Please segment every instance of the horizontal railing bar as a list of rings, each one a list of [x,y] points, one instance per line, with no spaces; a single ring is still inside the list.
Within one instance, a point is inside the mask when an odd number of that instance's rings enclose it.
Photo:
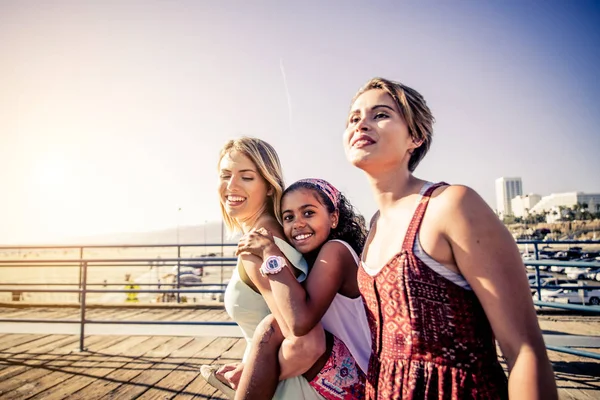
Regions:
[[[0,246],[0,250],[13,249],[11,250],[28,249],[78,249],[82,248],[86,249],[97,248],[146,248],[169,247],[222,247],[220,246],[229,247],[237,246],[237,243],[222,243],[189,244],[148,244],[144,245],[136,244],[130,244],[86,245],[20,245]]]
[[[190,293],[224,293],[224,289],[206,290],[180,289],[136,289],[106,290],[86,289],[85,293],[183,293],[181,294]],[[28,289],[24,290],[19,287],[19,291],[35,293],[83,293],[84,289]],[[12,292],[16,290],[2,288],[0,292]]]
[[[2,288],[5,290],[11,290],[10,286],[14,286],[15,290],[23,288],[20,287],[37,286],[78,286],[78,283],[68,283],[64,282],[62,283],[0,283],[0,287],[9,286],[8,288]],[[141,283],[133,282],[135,283],[124,282],[122,283],[88,283],[87,286],[101,286],[105,287],[112,286],[117,286],[134,285],[142,287],[143,286],[177,286],[177,282],[169,283],[165,282],[157,283]],[[566,288],[571,289],[600,290],[600,286],[584,285],[586,286],[575,286],[569,285],[569,287],[553,285],[545,285],[540,288],[544,290],[549,289],[562,289]],[[181,281],[178,286],[220,286],[224,287],[228,285],[224,283],[186,283],[185,281]],[[529,288],[537,289],[536,285],[532,284]]]
[[[170,244],[166,243],[162,244],[79,244],[62,245],[58,244],[26,245],[16,245],[0,246],[0,250],[38,249],[77,249],[82,248],[86,249],[99,248],[148,248],[171,247],[232,247],[237,246],[237,243],[222,243],[198,243],[176,244]],[[600,240],[579,240],[557,241],[518,240],[517,239],[516,244],[562,245],[579,244],[600,244]]]
[[[134,321],[112,320],[89,320],[85,319],[85,324],[112,324],[135,325],[200,325],[223,326],[232,326],[237,324],[232,321]],[[38,319],[0,319],[0,323],[12,322],[19,323],[80,323],[80,320],[60,320]]]
[[[578,262],[568,261],[564,261],[552,260],[548,259],[543,261],[539,260],[524,260],[523,263],[527,266],[563,266],[567,267],[588,268],[600,268],[600,262],[584,262],[576,261]]]
[[[0,323],[8,323],[12,322],[19,323],[75,323],[79,324],[81,322],[79,319],[75,320],[71,319],[8,319],[2,318],[4,319],[0,319]]]
[[[118,324],[133,325],[137,324],[144,325],[238,325],[232,321],[122,321],[100,320],[86,320],[86,324],[88,323],[101,324]]]
[[[526,240],[516,240],[517,244],[537,244],[548,245],[553,244],[557,245],[564,244],[562,245],[577,244],[600,244],[600,240],[578,240],[556,241],[546,241]]]
[[[0,283],[0,286],[78,286],[78,283]],[[224,287],[228,284],[214,283],[199,283],[191,284],[182,282],[178,286],[220,286]],[[171,283],[164,283],[133,283],[134,285],[139,286],[177,286],[177,282]],[[119,286],[130,285],[130,283],[96,283],[92,284],[87,284],[87,286]],[[3,288],[7,290],[10,290],[10,288]],[[18,288],[19,290],[22,288]]]
[[[580,286],[582,285],[576,286],[572,285],[566,286],[548,285],[541,286],[542,291],[543,290],[549,289],[547,290],[568,289],[585,289],[586,291],[595,290],[600,290],[600,286],[594,286],[590,285]],[[538,289],[536,285],[531,285],[530,287],[534,289]]]
[[[36,263],[43,264],[70,263],[74,263],[87,262],[88,264],[93,263],[109,263],[146,262],[156,262],[157,258],[140,258],[118,259],[97,259],[81,258],[76,260],[72,259],[39,260],[0,260],[0,264],[14,263],[21,264],[27,264]],[[205,261],[204,259],[196,258],[165,258],[160,260],[160,262],[195,262],[193,261],[200,262]],[[214,262],[237,262],[237,257],[210,257],[209,259]]]
[[[579,350],[567,347],[555,346],[548,346],[547,344],[546,349],[564,353],[565,353],[578,356],[587,357],[600,360],[600,353],[596,353],[587,351]]]
[[[582,311],[596,313],[600,313],[600,306],[590,306],[562,303],[546,302],[538,301],[534,300],[534,305],[542,307],[555,308],[565,309],[569,310]]]
[[[225,264],[224,262],[216,261],[218,262],[200,261],[193,264],[185,263],[178,264],[182,267],[192,268],[209,267],[232,266],[237,265],[233,262]],[[148,262],[140,263],[134,263],[135,261],[131,262],[127,262],[126,267],[159,267],[164,268],[172,266],[177,266],[178,262],[172,262],[157,264],[149,264]],[[63,261],[67,267],[79,267],[81,260],[77,259],[68,261]],[[123,264],[107,263],[105,264],[95,263],[93,267],[119,267]],[[59,265],[53,264],[44,264],[40,263],[39,265],[29,265],[27,266],[48,267],[56,267]],[[1,265],[5,267],[20,267],[21,260],[18,261],[12,260],[16,265]]]
[[[0,267],[13,263],[18,264],[11,267],[20,266],[30,266],[37,263],[36,267],[61,267],[56,263],[69,263],[68,267],[78,266],[81,262],[86,262],[94,267],[119,267],[124,265],[105,265],[99,263],[122,263],[126,266],[132,266],[128,263],[136,262],[153,263],[157,262],[157,258],[105,259],[95,259],[84,258],[80,259],[66,259],[44,260],[0,260]],[[208,259],[190,258],[178,258],[160,259],[161,265],[154,265],[157,267],[164,267],[168,262],[172,266],[182,262],[196,262],[196,264],[179,264],[183,267],[219,267],[223,265],[222,263],[231,263],[233,267],[238,258],[232,257],[212,257]],[[581,262],[550,260],[524,260],[523,263],[527,266],[558,266],[582,268],[600,268],[600,262]]]
[[[30,268],[79,268],[79,263],[75,263],[67,265],[53,265],[23,264],[22,265],[16,264],[4,264],[0,263],[0,268],[19,268],[23,267]],[[94,267],[105,268],[109,267],[118,268],[122,267],[133,268],[148,268],[149,264],[135,265],[125,263],[120,264],[93,264],[89,267]],[[181,265],[181,268],[209,268],[236,267],[236,263],[228,263],[220,264],[216,263],[214,264],[191,266],[187,266]],[[177,262],[172,264],[167,264],[159,266],[161,268],[168,268],[177,267]]]

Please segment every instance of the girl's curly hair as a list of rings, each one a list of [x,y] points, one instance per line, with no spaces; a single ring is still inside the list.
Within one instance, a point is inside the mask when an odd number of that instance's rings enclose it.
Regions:
[[[338,204],[339,218],[337,226],[331,229],[328,240],[338,239],[347,242],[355,251],[360,256],[364,246],[366,238],[365,218],[359,214],[346,197],[340,191]],[[304,181],[298,181],[286,188],[282,195],[282,199],[287,194],[302,188],[311,190],[317,194],[322,204],[325,205],[329,213],[333,213],[336,208],[325,192],[318,186],[312,183]]]

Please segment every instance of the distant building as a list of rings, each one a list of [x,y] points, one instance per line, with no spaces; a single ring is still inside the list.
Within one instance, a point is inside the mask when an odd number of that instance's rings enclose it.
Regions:
[[[567,207],[571,208],[577,204],[581,205],[586,204],[587,208],[590,212],[596,212],[600,204],[600,193],[592,194],[588,194],[580,192],[568,192],[564,193],[552,194],[542,197],[541,199],[534,207],[530,209],[530,213],[536,213],[541,214],[548,211],[547,222],[554,222],[560,219],[561,216],[559,212],[561,206]]]
[[[515,197],[523,194],[522,187],[522,182],[520,177],[510,178],[502,177],[497,179],[496,180],[496,198],[497,212],[500,217],[512,214],[511,200]]]
[[[526,217],[536,204],[541,201],[541,196],[537,194],[529,194],[527,195],[519,195],[511,199],[511,206],[512,214],[516,217]]]

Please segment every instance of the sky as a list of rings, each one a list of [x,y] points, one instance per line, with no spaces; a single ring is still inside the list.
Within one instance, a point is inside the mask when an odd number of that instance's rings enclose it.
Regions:
[[[288,184],[305,177],[325,178],[338,187],[368,219],[377,210],[365,175],[346,161],[341,140],[352,96],[370,77],[381,76],[402,82],[422,92],[436,118],[432,148],[414,174],[420,178],[471,186],[495,209],[494,180],[502,176],[521,176],[525,192],[545,195],[569,191],[600,192],[600,78],[600,3],[593,1],[425,1],[421,2],[371,1],[292,2],[264,1],[21,1],[0,0],[0,244],[50,243],[81,236],[122,232],[141,232],[220,220],[216,169],[220,148],[229,139],[246,135],[262,138],[277,148]]]

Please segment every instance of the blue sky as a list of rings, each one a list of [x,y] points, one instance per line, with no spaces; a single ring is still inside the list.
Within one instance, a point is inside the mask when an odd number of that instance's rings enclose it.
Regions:
[[[412,86],[424,95],[437,119],[431,151],[415,172],[420,178],[470,185],[494,208],[494,180],[501,176],[522,176],[525,191],[543,195],[566,191],[600,192],[600,109],[597,95],[600,91],[600,4],[592,1],[507,2],[441,1],[409,2],[298,2],[118,1],[90,2],[68,1],[39,1],[17,2],[0,0],[0,180],[4,186],[0,202],[0,243],[52,242],[67,237],[100,233],[144,231],[219,219],[215,169],[219,150],[227,139],[244,135],[261,137],[274,145],[281,157],[287,184],[304,177],[324,177],[343,190],[367,218],[376,210],[365,176],[345,161],[341,137],[351,99],[358,88],[372,76],[383,76]]]

